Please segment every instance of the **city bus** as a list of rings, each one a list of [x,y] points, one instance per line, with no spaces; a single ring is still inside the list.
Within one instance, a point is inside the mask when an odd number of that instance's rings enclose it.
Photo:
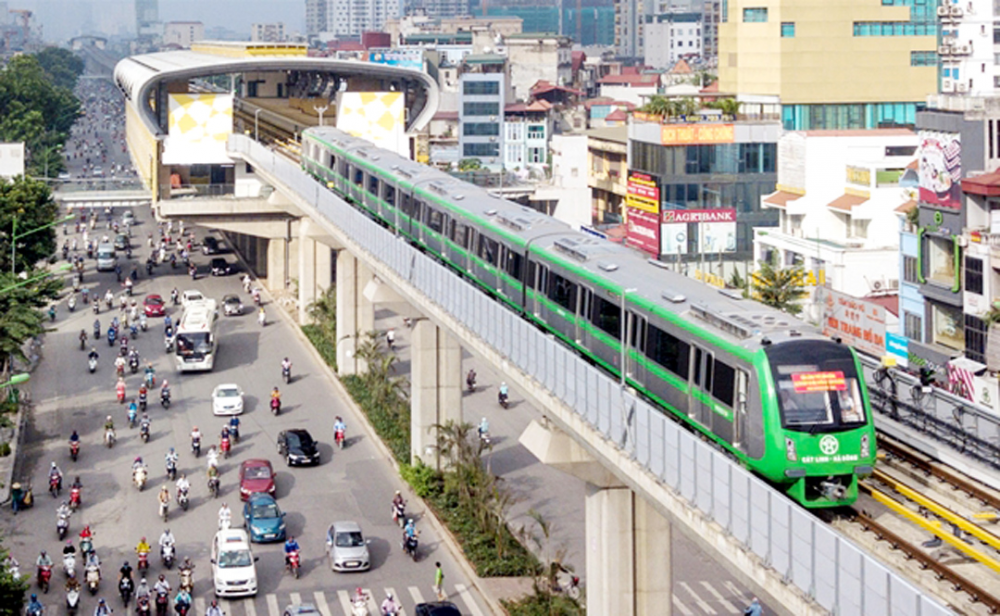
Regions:
[[[185,308],[177,325],[174,348],[177,369],[181,372],[192,371],[209,371],[213,369],[215,357],[218,349],[217,328],[218,314],[214,300],[204,300],[189,303]]]

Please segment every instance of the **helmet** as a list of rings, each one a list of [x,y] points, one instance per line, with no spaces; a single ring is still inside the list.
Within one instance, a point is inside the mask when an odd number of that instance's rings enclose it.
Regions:
[[[127,560],[123,562],[123,567],[127,567],[129,566],[129,562]]]
[[[142,458],[141,456],[137,456],[134,461],[134,462],[138,462],[140,463],[142,462]]]
[[[56,468],[56,466],[57,466],[55,461],[52,461],[51,464],[51,468]]]
[[[171,534],[169,528],[166,528],[164,532],[164,534],[168,534],[167,535]]]
[[[66,544],[69,545],[73,545],[73,541],[71,540],[67,540]]]
[[[165,580],[165,578],[164,574],[160,574],[158,579],[161,581]]]
[[[162,387],[166,387],[168,386],[168,382],[165,378],[164,381],[162,383]]]
[[[141,543],[145,543],[146,542],[146,538],[147,537],[143,536],[140,541]]]
[[[198,431],[198,427],[197,426],[193,426],[192,432],[193,431]]]
[[[140,581],[140,584],[147,584],[147,582],[146,578],[142,577]]]
[[[396,490],[395,493],[397,495],[401,495],[401,491],[400,490]]]
[[[33,593],[31,595],[31,601],[37,601],[37,594]]]
[[[112,416],[110,415],[107,416],[107,421],[111,421],[112,420]]]
[[[40,551],[40,555],[46,555],[46,549],[45,551],[44,549]]]
[[[388,592],[387,595],[387,599],[392,600],[393,598],[393,594],[392,592]]]
[[[62,503],[62,506],[68,506],[68,502],[64,500]]]
[[[361,593],[362,595],[363,591],[361,587],[357,587],[356,589],[356,593],[360,595]]]
[[[174,447],[170,447],[169,449],[169,453],[174,453]]]
[[[415,523],[414,522],[412,518],[409,518],[407,521],[407,525],[411,525]]]

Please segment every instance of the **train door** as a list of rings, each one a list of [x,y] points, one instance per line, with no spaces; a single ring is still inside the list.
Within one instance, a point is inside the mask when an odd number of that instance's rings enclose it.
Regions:
[[[641,355],[645,353],[646,323],[645,317],[626,310],[626,339],[628,343],[625,356],[625,377],[641,384],[645,382],[645,375],[642,371],[641,365],[633,356],[633,351]]]
[[[690,385],[689,416],[705,426],[711,427],[711,408],[712,402],[711,397],[714,367],[714,359],[713,354],[692,344],[693,348]]]
[[[746,451],[743,444],[747,423],[747,417],[749,397],[749,378],[747,372],[741,369],[736,369],[736,381],[733,436],[733,446],[739,450]]]

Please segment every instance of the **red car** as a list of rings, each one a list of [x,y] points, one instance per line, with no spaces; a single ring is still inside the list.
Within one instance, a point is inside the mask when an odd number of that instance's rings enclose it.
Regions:
[[[156,294],[151,294],[146,296],[143,302],[144,312],[147,317],[163,317],[165,314],[165,303],[161,296]]]
[[[246,501],[251,494],[257,492],[265,493],[275,496],[274,472],[271,464],[268,460],[260,459],[251,459],[241,462],[239,469],[239,488],[241,500]]]

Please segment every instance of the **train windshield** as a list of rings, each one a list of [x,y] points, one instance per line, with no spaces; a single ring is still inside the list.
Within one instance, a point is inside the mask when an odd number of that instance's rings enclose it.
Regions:
[[[861,390],[862,384],[857,373],[854,357],[848,347],[831,342],[812,340],[805,340],[772,345],[765,350],[771,365],[783,427],[790,430],[817,432],[832,432],[854,428],[866,421]]]

